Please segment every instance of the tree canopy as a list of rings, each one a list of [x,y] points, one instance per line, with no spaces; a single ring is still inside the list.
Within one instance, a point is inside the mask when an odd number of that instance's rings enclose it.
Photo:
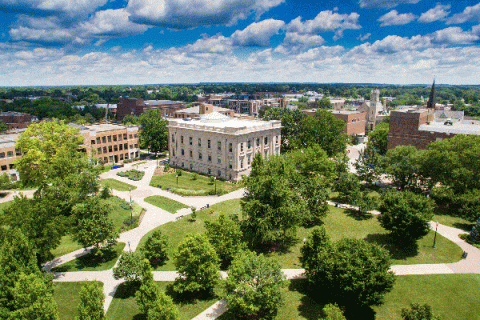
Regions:
[[[139,117],[139,122],[142,127],[140,134],[140,138],[142,145],[150,150],[150,151],[155,153],[163,151],[168,147],[168,131],[166,127],[167,123],[158,110],[150,109],[145,112]]]
[[[292,149],[292,143],[293,139],[300,133],[300,124],[302,120],[306,117],[305,113],[297,109],[291,110],[287,108],[269,108],[265,113],[262,118],[264,120],[281,120],[282,127],[281,132],[282,139],[281,144],[281,151],[285,152]]]

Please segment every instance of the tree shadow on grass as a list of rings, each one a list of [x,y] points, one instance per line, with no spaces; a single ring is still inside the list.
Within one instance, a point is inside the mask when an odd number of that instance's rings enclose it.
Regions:
[[[453,223],[453,225],[454,227],[465,231],[470,232],[474,225],[474,223],[465,223],[455,222],[457,223]]]
[[[354,209],[344,209],[345,214],[350,217],[358,221],[361,221],[368,220],[373,218],[373,215],[369,213],[362,212]]]
[[[127,283],[123,282],[125,283],[120,284],[116,291],[114,296],[115,298],[124,300],[125,299],[134,298],[135,296],[135,292],[139,289],[140,285],[140,283],[139,282],[133,283]],[[147,316],[146,315],[139,312],[135,315],[134,315],[132,319],[135,320],[146,320]]]
[[[407,245],[403,245],[397,242],[395,242],[389,234],[370,234],[365,237],[366,242],[374,243],[381,246],[388,250],[392,259],[401,260],[406,260],[407,258],[414,257],[418,255],[418,247],[417,243]]]
[[[165,293],[172,298],[175,304],[180,305],[184,305],[195,304],[199,300],[208,300],[216,298],[220,299],[214,292],[208,291],[187,292],[183,293],[177,293],[173,288],[173,282],[166,287]]]
[[[120,253],[116,251],[116,247],[109,249],[102,249],[102,255],[98,255],[93,252],[89,252],[89,253],[76,258],[74,261],[76,270],[80,270],[88,268],[96,268],[101,266],[101,265],[117,259],[119,257]],[[57,272],[68,272],[72,269],[72,265],[67,263],[67,264],[56,267],[51,270]]]
[[[298,308],[298,310],[301,316],[308,320],[324,319],[325,315],[323,311],[324,306],[330,303],[335,303],[329,291],[319,288],[315,288],[305,279],[291,280],[288,290],[297,292],[302,294]],[[354,305],[350,305],[343,308],[346,318],[350,319],[375,320],[375,311],[370,307],[361,307]]]

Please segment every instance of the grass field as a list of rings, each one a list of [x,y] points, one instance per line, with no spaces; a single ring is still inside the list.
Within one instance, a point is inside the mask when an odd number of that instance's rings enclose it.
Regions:
[[[100,184],[104,186],[107,186],[112,189],[119,191],[127,191],[136,189],[136,187],[132,185],[119,181],[118,180],[109,178],[110,179],[102,179],[100,180]]]
[[[193,180],[194,174],[192,173],[183,171],[181,176],[178,179],[178,187],[177,182],[176,173],[167,174],[153,177],[150,183],[151,186],[160,187],[164,190],[168,188],[175,193],[184,196],[196,196],[213,195],[215,191],[215,183],[211,183],[208,177],[198,174],[196,180]],[[234,183],[226,181],[216,180],[217,191],[217,195],[220,195],[228,193],[242,187],[241,183]]]
[[[120,232],[124,229],[129,229],[124,225],[124,221],[130,219],[130,210],[122,208],[118,201],[114,201],[113,198],[110,202],[112,205],[112,212],[110,217],[116,229]],[[62,237],[60,244],[56,249],[52,251],[53,257],[58,257],[77,250],[83,248],[78,242],[74,241],[71,235],[66,235]],[[133,218],[138,220],[138,216],[139,217],[143,210],[137,203],[133,202]]]
[[[114,265],[118,258],[122,253],[126,243],[117,243],[112,249],[112,250],[104,252],[103,260],[98,260],[93,253],[89,253],[52,269],[52,271],[57,272],[63,272],[86,271],[101,271],[111,269]]]
[[[11,205],[13,201],[6,201],[8,202],[4,202],[0,203],[0,211],[6,208],[10,205]]]
[[[154,195],[156,196],[151,196],[144,199],[145,202],[149,203],[169,212],[173,214],[174,213],[180,209],[184,208],[188,208],[188,206],[174,200],[162,196]]]
[[[106,315],[108,320],[140,320],[146,319],[145,315],[140,313],[133,294],[125,285],[120,285],[116,292],[111,304]],[[174,302],[179,309],[180,317],[183,320],[191,319],[193,318],[219,300],[219,296],[221,293],[222,285],[218,285],[215,289],[215,295],[204,300],[182,301],[176,300],[174,297]],[[156,282],[162,292],[168,292],[167,287],[174,282]]]
[[[470,231],[472,227],[473,227],[475,223],[462,218],[448,215],[437,214],[433,217],[432,221],[438,221],[440,224],[460,229],[467,231]]]
[[[388,236],[388,231],[381,227],[375,215],[370,215],[360,218],[342,209],[330,206],[328,215],[324,220],[326,229],[332,240],[336,241],[344,237],[350,238],[363,239],[383,246],[391,252],[392,264],[409,264],[442,263],[454,262],[460,260],[463,252],[456,244],[437,234],[436,249],[432,248],[434,234],[433,230],[424,238],[419,241],[417,250],[398,248],[393,244]],[[177,221],[168,223],[154,230],[161,230],[169,240],[168,256],[172,256],[180,242],[189,233],[196,234],[204,232],[204,220],[213,219],[220,213],[229,214],[241,214],[240,199],[236,199],[223,202],[212,206],[213,215],[208,213],[209,209],[198,212],[196,221],[192,221],[188,216]],[[281,263],[282,268],[302,268],[299,259],[300,249],[303,244],[302,240],[308,236],[311,231],[311,228],[297,228],[297,242],[285,251],[270,253],[266,255]],[[156,270],[175,270],[173,262],[169,260],[163,266],[159,266]],[[141,245],[153,231],[142,237]]]
[[[78,305],[80,301],[79,293],[81,288],[86,282],[57,282],[53,284],[54,292],[54,298],[58,306],[59,316],[59,320],[74,320],[77,315],[78,317]]]

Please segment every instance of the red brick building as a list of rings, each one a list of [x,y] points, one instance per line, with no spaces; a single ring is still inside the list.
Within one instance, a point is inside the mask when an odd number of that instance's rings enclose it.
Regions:
[[[146,100],[134,98],[124,97],[120,97],[116,112],[118,120],[122,120],[126,115],[133,115],[137,116],[140,115],[149,109],[155,109],[159,110],[160,114],[165,117],[173,117],[176,111],[179,110],[184,109],[186,105],[184,102],[167,100]]]
[[[366,117],[367,113],[358,111],[347,111],[341,110],[343,111],[332,111],[332,113],[336,119],[344,120],[345,124],[344,132],[348,135],[361,135],[365,134],[366,123]],[[302,110],[309,116],[313,116],[318,109],[309,109],[307,110]]]
[[[39,120],[35,117],[29,114],[11,111],[7,111],[9,112],[0,112],[0,121],[1,121],[7,126],[7,130],[18,129],[24,129],[28,127],[32,122],[35,122]]]

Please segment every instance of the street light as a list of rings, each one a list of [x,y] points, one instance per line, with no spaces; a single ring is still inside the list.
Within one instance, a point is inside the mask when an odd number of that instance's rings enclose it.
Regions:
[[[130,203],[131,219],[131,225],[133,225],[133,210],[132,201],[131,192],[132,188],[130,187],[129,187]]]
[[[177,189],[178,187],[178,180],[179,176],[177,173],[176,177],[177,185]]]
[[[215,195],[217,195],[217,188],[216,181],[217,179],[215,175],[214,179],[215,183]]]
[[[436,240],[437,232],[439,223],[437,220],[436,224],[436,228],[435,231],[434,240],[432,248],[435,248],[436,246]]]

